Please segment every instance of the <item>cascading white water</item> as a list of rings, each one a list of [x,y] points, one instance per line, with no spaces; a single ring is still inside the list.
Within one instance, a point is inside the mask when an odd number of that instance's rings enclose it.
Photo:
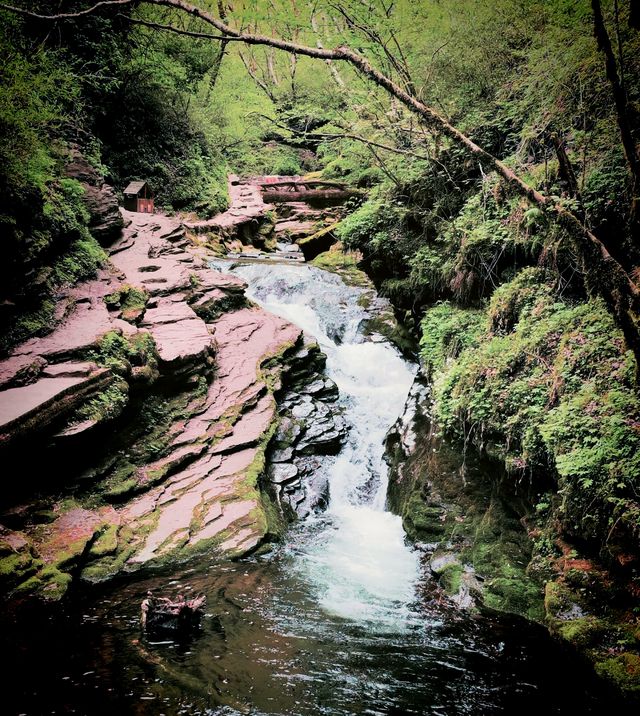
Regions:
[[[330,501],[327,513],[319,518],[320,524],[299,552],[296,564],[311,582],[321,606],[329,613],[349,619],[369,622],[385,628],[401,629],[407,622],[408,606],[413,599],[418,572],[418,556],[407,546],[400,518],[385,511],[387,468],[383,458],[385,434],[401,412],[414,377],[414,367],[402,359],[394,347],[386,342],[366,341],[358,330],[366,314],[356,301],[363,290],[347,286],[335,275],[307,266],[248,264],[234,270],[249,283],[248,295],[262,306],[300,326],[307,335],[314,336],[327,356],[327,373],[338,385],[350,432],[348,441],[338,456],[325,458],[324,467],[329,477]]]

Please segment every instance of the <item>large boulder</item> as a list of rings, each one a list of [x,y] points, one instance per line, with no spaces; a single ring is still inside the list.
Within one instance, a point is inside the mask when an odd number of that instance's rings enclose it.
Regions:
[[[123,226],[123,219],[119,209],[118,198],[113,188],[105,182],[103,177],[98,171],[86,158],[78,147],[74,146],[71,150],[68,163],[65,171],[68,177],[75,179],[81,183],[85,190],[84,200],[90,215],[90,222],[89,229],[96,239],[102,243],[108,243],[118,236]]]

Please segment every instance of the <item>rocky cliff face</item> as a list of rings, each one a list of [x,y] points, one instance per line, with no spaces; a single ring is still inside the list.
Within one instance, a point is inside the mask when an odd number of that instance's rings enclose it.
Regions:
[[[90,215],[89,230],[100,243],[107,243],[117,237],[123,226],[123,220],[119,210],[118,198],[113,188],[105,182],[103,177],[90,163],[78,147],[74,146],[71,150],[65,172],[67,176],[80,182],[85,190],[84,202]]]
[[[283,528],[283,504],[294,511],[305,501],[307,511],[317,503],[308,498],[300,476],[313,471],[313,454],[337,449],[345,428],[330,406],[337,388],[322,376],[323,358],[316,345],[305,344],[299,328],[246,302],[242,280],[208,268],[205,256],[190,244],[179,221],[162,216],[123,213],[126,230],[109,248],[110,262],[95,279],[69,289],[58,297],[61,322],[48,336],[21,344],[0,365],[0,447],[6,465],[20,465],[10,471],[0,516],[0,577],[11,592],[59,599],[75,578],[92,582],[208,552],[220,559],[248,553]],[[266,450],[272,452],[274,464],[266,471]],[[304,422],[311,414],[321,417],[312,427]]]
[[[337,454],[346,437],[347,427],[340,410],[335,404],[338,394],[337,385],[323,375],[326,359],[315,342],[306,342],[290,359],[284,373],[283,392],[279,401],[280,422],[271,443],[268,455],[270,463],[267,476],[279,504],[284,507],[287,514],[305,517],[313,510],[326,508],[328,502],[328,485],[325,477],[317,473],[319,463],[317,455]]]
[[[387,458],[390,465],[389,503],[392,510],[401,515],[408,535],[417,544],[440,592],[459,608],[507,611],[545,624],[554,635],[568,642],[593,663],[597,673],[629,694],[637,693],[640,664],[637,618],[632,605],[638,600],[634,585],[619,578],[597,561],[580,554],[581,544],[569,544],[554,525],[533,508],[528,483],[514,484],[498,462],[481,458],[475,451],[444,441],[433,423],[431,389],[426,380],[419,378],[410,394],[404,415],[387,435]]]

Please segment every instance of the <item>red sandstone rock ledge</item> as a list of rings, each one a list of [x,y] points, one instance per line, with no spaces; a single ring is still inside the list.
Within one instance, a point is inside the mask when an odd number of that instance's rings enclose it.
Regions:
[[[79,488],[63,483],[57,490],[55,499],[41,489],[37,517],[30,501],[4,508],[0,520],[0,578],[13,593],[36,593],[52,599],[62,596],[72,580],[71,572],[91,582],[209,550],[219,558],[238,556],[255,548],[270,531],[268,498],[259,491],[258,479],[264,470],[266,446],[278,423],[274,395],[287,354],[302,342],[300,329],[244,301],[242,281],[210,269],[186,239],[179,220],[124,212],[126,227],[121,238],[110,248],[111,262],[96,279],[71,289],[63,299],[67,301],[67,317],[46,337],[27,341],[0,363],[0,444],[5,455],[24,455],[54,443],[53,455],[81,465],[83,452],[93,453],[94,465],[88,460]],[[141,428],[150,395],[157,397],[154,410],[162,415],[151,428]],[[24,485],[37,477],[38,461],[24,459],[19,476]],[[118,422],[124,410],[129,422],[120,431]],[[19,477],[10,468],[6,479]],[[139,415],[131,406],[141,404]]]

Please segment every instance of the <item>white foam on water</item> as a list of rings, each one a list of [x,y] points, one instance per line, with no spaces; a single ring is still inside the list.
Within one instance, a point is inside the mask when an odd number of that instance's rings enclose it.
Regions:
[[[297,555],[297,566],[311,583],[320,605],[327,613],[351,620],[398,630],[404,628],[410,621],[409,605],[413,601],[418,572],[418,556],[406,543],[401,518],[386,511],[387,467],[383,459],[385,435],[402,411],[415,374],[415,367],[403,359],[390,343],[365,341],[357,330],[366,313],[356,303],[361,290],[346,286],[335,276],[310,266],[253,265],[239,267],[236,272],[249,282],[249,296],[268,310],[290,320],[316,339],[327,356],[327,374],[337,383],[350,432],[347,443],[336,458],[327,458],[326,463],[329,472],[330,502],[322,527]],[[342,342],[337,344],[330,335],[338,335]]]

